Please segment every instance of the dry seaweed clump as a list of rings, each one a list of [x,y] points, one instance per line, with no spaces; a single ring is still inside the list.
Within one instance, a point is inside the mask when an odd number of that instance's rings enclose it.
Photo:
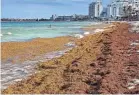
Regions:
[[[130,61],[133,61],[133,59],[131,60],[124,55],[127,55],[126,51],[129,46],[129,39],[132,39],[131,34],[128,33],[128,29],[129,25],[124,23],[114,23],[114,26],[109,28],[108,30],[102,33],[99,33],[92,35],[87,36],[77,42],[78,47],[75,48],[70,51],[66,54],[59,58],[54,59],[47,62],[40,63],[38,66],[37,70],[38,72],[34,75],[30,76],[29,78],[18,83],[14,84],[10,86],[6,89],[2,91],[2,93],[9,94],[107,94],[130,93],[130,90],[126,87],[129,80],[134,76],[139,73],[139,72],[132,72],[132,77],[130,76],[131,72],[125,69],[130,65],[126,64]],[[133,68],[135,69],[131,71],[137,70],[137,68]],[[136,92],[139,91],[136,87]],[[132,93],[135,93],[133,90]]]

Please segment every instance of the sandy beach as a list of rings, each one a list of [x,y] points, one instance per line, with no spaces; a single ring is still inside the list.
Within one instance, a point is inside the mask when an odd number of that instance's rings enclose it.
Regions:
[[[37,73],[15,84],[10,85],[7,89],[3,90],[2,93],[9,94],[48,94],[115,94],[119,93],[130,94],[139,93],[139,68],[138,70],[139,64],[139,57],[138,53],[139,47],[137,43],[139,43],[139,34],[134,32],[129,32],[129,29],[131,29],[130,25],[126,23],[114,23],[108,26],[110,27],[105,27],[102,32],[98,32],[94,33],[94,29],[90,26],[85,28],[84,29],[93,33],[92,35],[86,35],[84,38],[76,40],[70,37],[61,38],[56,38],[57,40],[54,39],[49,42],[44,39],[36,40],[36,39],[30,42],[23,42],[20,46],[20,43],[2,43],[2,50],[3,48],[2,58],[5,59],[11,56],[15,56],[19,51],[24,50],[23,55],[29,52],[34,52],[34,54],[41,54],[37,52],[40,51],[45,52],[63,49],[66,47],[63,45],[70,41],[76,42],[77,47],[75,47],[71,50],[61,57],[57,58],[44,62],[39,63],[37,69]],[[5,46],[9,47],[9,51],[7,55]],[[13,50],[17,53],[11,53],[11,50]],[[47,48],[47,45],[52,46]],[[17,47],[17,50],[12,49]],[[41,41],[42,45],[39,45]],[[13,44],[13,48],[12,47]]]

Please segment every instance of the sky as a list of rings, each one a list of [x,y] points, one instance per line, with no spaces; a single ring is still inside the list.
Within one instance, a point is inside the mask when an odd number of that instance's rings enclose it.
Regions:
[[[52,14],[63,15],[69,15],[78,14],[87,15],[88,13],[88,7],[90,3],[94,1],[95,0],[1,0],[1,4],[2,16],[0,17],[5,18],[50,18]],[[110,0],[103,0],[103,5],[105,6],[109,3],[108,1]]]

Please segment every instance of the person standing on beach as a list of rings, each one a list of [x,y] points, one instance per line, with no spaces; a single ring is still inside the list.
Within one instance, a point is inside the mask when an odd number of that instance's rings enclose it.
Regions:
[[[51,24],[50,23],[49,28],[51,28]]]

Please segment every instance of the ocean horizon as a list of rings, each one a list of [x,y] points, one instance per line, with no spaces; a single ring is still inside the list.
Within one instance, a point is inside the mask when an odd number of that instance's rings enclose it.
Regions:
[[[86,21],[80,22],[78,21],[74,22],[76,21],[70,22],[58,22],[48,21],[46,22],[2,22],[1,25],[2,26],[1,29],[1,42],[5,42],[18,41],[26,41],[31,40],[35,38],[51,38],[63,36],[73,36],[75,34],[81,34],[83,32],[81,28],[88,25],[93,24],[99,24],[96,22]]]

